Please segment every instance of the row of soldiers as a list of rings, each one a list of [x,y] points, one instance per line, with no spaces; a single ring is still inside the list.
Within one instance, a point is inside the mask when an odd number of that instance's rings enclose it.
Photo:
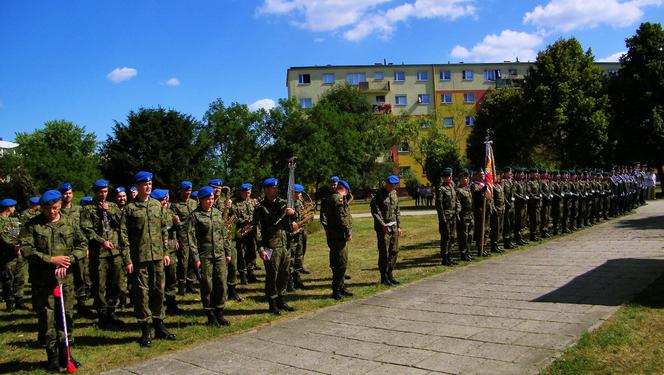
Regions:
[[[487,256],[504,251],[500,244],[509,249],[548,237],[573,231],[628,212],[641,205],[646,204],[647,187],[645,183],[645,173],[637,166],[631,169],[620,166],[608,172],[590,169],[549,171],[545,170],[507,167],[488,184],[484,170],[478,168],[471,173],[468,169],[463,169],[457,174],[458,182],[454,184],[452,168],[444,168],[442,175],[442,181],[436,195],[436,205],[439,222],[441,261],[443,265],[453,265],[457,263],[451,254],[452,246],[456,243],[461,259],[467,261],[472,259],[470,248],[475,245],[477,256]]]

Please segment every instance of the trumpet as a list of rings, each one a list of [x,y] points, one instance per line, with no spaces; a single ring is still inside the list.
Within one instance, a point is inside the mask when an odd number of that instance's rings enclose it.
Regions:
[[[315,204],[311,198],[307,193],[303,193],[303,198],[304,202],[301,208],[301,217],[302,219],[297,222],[298,229],[291,234],[296,234],[304,230],[306,225],[314,219],[315,208]]]

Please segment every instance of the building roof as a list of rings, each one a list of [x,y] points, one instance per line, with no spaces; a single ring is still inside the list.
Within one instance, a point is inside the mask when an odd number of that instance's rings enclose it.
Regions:
[[[536,61],[503,61],[501,62],[488,62],[476,63],[478,62],[468,63],[461,62],[453,63],[440,63],[418,64],[399,64],[387,63],[363,64],[341,65],[336,65],[328,64],[326,65],[298,66],[291,67],[287,70],[316,69],[329,69],[362,68],[374,68],[385,67],[392,68],[403,67],[442,66],[469,66],[506,65],[534,65]],[[597,61],[593,64],[600,65],[619,65],[619,62],[599,62]]]
[[[0,148],[3,149],[9,149],[14,148],[19,146],[19,144],[17,143],[1,140],[0,141]]]

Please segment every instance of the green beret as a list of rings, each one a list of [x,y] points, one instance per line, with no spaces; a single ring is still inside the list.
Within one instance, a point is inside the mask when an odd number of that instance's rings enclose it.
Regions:
[[[459,176],[462,177],[468,177],[470,174],[468,169],[464,168],[462,168],[459,172]]]
[[[451,177],[453,173],[453,169],[448,167],[442,170],[442,176],[445,177]]]

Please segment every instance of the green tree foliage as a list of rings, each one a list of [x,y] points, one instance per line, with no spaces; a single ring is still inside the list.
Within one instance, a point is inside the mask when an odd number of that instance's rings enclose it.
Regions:
[[[605,80],[602,70],[593,64],[594,59],[590,50],[584,53],[580,44],[574,37],[566,40],[562,39],[557,41],[538,54],[534,67],[531,67],[523,89],[527,106],[525,115],[531,117],[525,121],[531,122],[537,135],[538,142],[544,151],[541,155],[546,156],[550,160],[541,160],[548,164],[556,164],[566,167],[578,165],[602,165],[603,150],[608,138],[608,98],[604,86]]]
[[[210,176],[212,144],[209,134],[200,123],[190,116],[171,110],[157,109],[142,109],[128,113],[126,123],[115,122],[112,133],[101,147],[101,169],[106,177],[116,186],[122,185],[127,186],[132,184],[132,177],[137,171],[146,170],[154,173],[154,182],[157,187],[176,188],[181,180],[186,179],[192,180],[196,184],[206,183]]]
[[[456,173],[461,167],[461,162],[459,146],[455,141],[445,134],[443,130],[436,126],[432,126],[420,141],[420,146],[424,159],[424,169],[429,180],[433,186],[440,185],[442,170],[447,167],[451,167]]]
[[[20,207],[26,207],[28,199],[33,196],[38,195],[33,179],[29,171],[22,164],[22,158],[18,153],[11,152],[0,155],[0,185],[0,197],[10,197],[14,199],[19,203]]]
[[[19,145],[17,151],[20,159],[16,162],[25,168],[34,181],[35,188],[40,192],[50,188],[55,188],[64,182],[71,182],[76,190],[88,190],[95,179],[99,177],[99,170],[97,166],[97,156],[95,152],[97,145],[95,133],[86,133],[85,128],[76,125],[68,121],[58,120],[45,122],[43,129],[39,129],[32,133],[16,133],[16,141]],[[27,190],[32,189],[28,185]]]

